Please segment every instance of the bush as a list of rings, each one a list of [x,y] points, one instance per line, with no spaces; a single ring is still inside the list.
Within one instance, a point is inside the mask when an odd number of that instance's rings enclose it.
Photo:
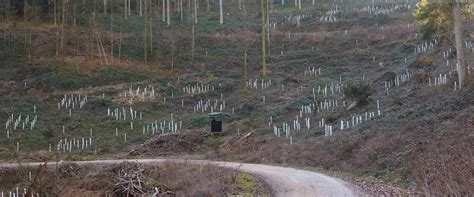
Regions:
[[[207,116],[205,115],[191,115],[187,117],[186,117],[185,121],[187,125],[188,125],[194,128],[198,128],[206,126],[209,122],[209,120]]]
[[[374,93],[374,89],[368,84],[361,82],[362,83],[355,84],[349,83],[345,89],[344,92],[345,96],[352,99],[356,101],[358,105],[364,105],[368,103],[371,99],[371,97]]]

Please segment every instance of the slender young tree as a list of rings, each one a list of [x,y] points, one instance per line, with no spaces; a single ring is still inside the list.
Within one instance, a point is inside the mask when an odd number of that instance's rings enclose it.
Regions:
[[[27,21],[28,9],[28,1],[26,0],[24,0],[23,12],[23,16],[25,23]]]
[[[193,12],[192,33],[192,43],[191,60],[191,66],[194,62],[195,48],[195,28],[197,21],[197,12],[195,11]],[[196,8],[197,4],[197,0],[193,0],[193,10],[194,10],[198,9]]]
[[[167,25],[169,26],[171,22],[170,21],[170,0],[166,0],[166,6],[167,20]]]
[[[197,25],[198,21],[198,11],[197,0],[194,0],[194,23],[196,23]]]
[[[223,4],[222,0],[219,0],[220,12],[220,24],[222,25],[224,23],[223,12]]]
[[[267,3],[266,1],[268,0],[261,0],[261,17],[262,19],[261,24],[262,28],[261,33],[262,53],[262,75],[265,77],[267,74],[266,55],[266,21],[267,23],[266,16],[267,9],[266,7]]]
[[[111,6],[110,23],[110,27],[111,37],[110,44],[111,50],[110,48],[111,56],[111,62],[113,65],[114,59],[114,31],[113,27],[114,21],[114,1],[112,0],[111,2]],[[106,2],[105,5],[107,4]],[[103,0],[105,1],[107,0]]]
[[[149,24],[149,44],[150,54],[153,54],[153,14],[155,9],[154,8],[154,4],[152,0],[149,0],[148,12],[149,18],[148,20]]]
[[[128,0],[128,7],[127,5],[128,11],[128,16],[131,16],[131,0]]]
[[[119,61],[121,60],[122,56],[122,41],[123,37],[122,39],[123,25],[124,24],[126,17],[127,19],[127,10],[128,10],[127,5],[127,3],[128,5],[127,0],[125,0],[124,5],[124,13],[123,11],[124,18],[120,17],[121,21],[120,19],[120,27],[119,40],[118,53],[118,57]]]
[[[54,22],[54,26],[57,26],[57,17],[58,19],[57,14],[58,10],[57,12],[58,7],[57,9],[58,0],[54,0],[53,3],[54,4],[53,11]]]
[[[143,16],[143,0],[138,0],[139,2],[139,15],[142,16]]]
[[[107,0],[103,0],[103,11],[106,16],[107,14],[107,2],[108,4]]]
[[[452,9],[453,15],[454,29],[455,41],[456,55],[457,63],[457,67],[459,82],[459,87],[461,88],[464,86],[466,70],[465,72],[464,51],[463,44],[462,26],[461,11],[461,7],[459,2],[454,1],[453,4],[454,4]]]
[[[63,50],[64,50],[65,40],[65,31],[66,15],[66,6],[67,0],[63,0],[62,4],[62,8],[61,13],[62,11],[61,24],[61,32],[60,45],[60,49]]]
[[[244,77],[244,81],[247,81],[248,77],[248,66],[247,59],[248,61],[247,46],[247,37],[245,37],[244,40],[244,71],[243,73]],[[245,0],[242,0],[242,6],[244,17],[244,31],[247,32],[247,15],[246,11]]]
[[[165,22],[166,20],[166,0],[162,0],[162,22]]]
[[[179,4],[178,8],[179,6],[180,20],[183,21],[184,17],[183,4],[183,0],[179,0]]]
[[[126,14],[128,9],[127,6],[128,5],[127,0],[124,0],[124,11],[125,15],[124,13],[124,18],[127,19],[127,14]]]
[[[144,12],[145,12],[144,21],[144,62],[146,66],[148,63],[147,54],[148,56],[148,39],[147,41],[148,35],[148,26],[147,19],[148,21],[147,6],[147,1],[145,0],[144,5],[145,3],[145,7]],[[140,1],[141,3],[141,0]]]

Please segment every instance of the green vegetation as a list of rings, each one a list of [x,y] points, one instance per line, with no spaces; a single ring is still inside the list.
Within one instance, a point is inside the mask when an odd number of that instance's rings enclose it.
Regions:
[[[33,131],[16,129],[8,140],[3,129],[0,136],[0,159],[6,161],[89,160],[100,158],[136,158],[198,154],[204,158],[280,165],[307,166],[347,173],[357,177],[369,177],[393,186],[426,194],[469,195],[472,188],[470,173],[472,161],[471,140],[473,102],[472,87],[454,92],[456,54],[450,34],[452,27],[451,7],[440,1],[376,1],[368,0],[331,2],[319,1],[313,6],[305,0],[301,11],[290,2],[283,6],[278,0],[267,8],[270,29],[262,29],[261,1],[246,1],[246,10],[239,9],[236,1],[224,1],[224,24],[219,25],[219,9],[216,1],[211,1],[209,13],[205,1],[199,1],[198,18],[193,36],[191,6],[184,4],[183,19],[176,3],[171,6],[171,24],[162,21],[161,1],[153,1],[151,20],[139,14],[138,1],[132,1],[131,14],[124,18],[123,0],[108,0],[114,3],[114,17],[110,6],[105,14],[100,1],[67,1],[63,49],[60,49],[62,1],[57,1],[56,14],[51,4],[29,0],[17,2],[16,8],[0,9],[0,120],[3,125],[10,116],[38,115],[38,123]],[[92,129],[93,146],[89,149],[58,153],[56,145],[62,139],[89,137]],[[217,112],[223,99],[226,103],[223,136],[208,135],[210,106]],[[80,110],[57,109],[57,105],[65,95],[88,95],[88,103]],[[257,179],[245,173],[237,173],[234,180],[244,195],[253,195],[259,187]],[[413,52],[425,43],[415,22],[420,25],[426,38],[443,38],[427,52]],[[171,117],[182,126],[175,134],[151,130],[166,120],[165,128],[169,127]],[[184,93],[182,87],[208,83],[216,89],[205,93]],[[117,120],[106,115],[109,108],[126,111],[128,120]],[[156,97],[131,96],[129,87],[135,92],[140,86],[140,94],[153,88]],[[467,18],[464,22],[463,41],[472,41],[466,34],[474,29]],[[440,73],[447,76],[446,85],[434,86],[435,79]],[[326,125],[334,127],[333,137],[324,137],[323,118]],[[399,86],[393,85],[408,70],[411,78]],[[132,121],[128,115],[131,107],[144,117]],[[321,17],[333,12],[338,21],[332,22],[321,21]],[[205,112],[194,110],[201,100],[209,103]],[[284,122],[290,125],[291,145],[282,128]],[[365,117],[377,111],[375,99],[380,100],[381,116]],[[257,88],[249,88],[244,79],[257,80]],[[262,59],[267,61],[267,77],[262,77]],[[321,73],[310,75],[303,73],[310,68],[321,69]],[[267,58],[262,58],[262,37],[266,42]],[[261,79],[273,81],[271,86],[262,89]],[[349,122],[349,127],[340,132],[340,120]],[[311,120],[311,129],[304,128],[305,117]],[[24,19],[22,2],[28,2],[26,17]],[[466,53],[466,62],[473,62],[472,53]],[[273,132],[276,125],[281,131],[279,139]],[[294,129],[295,119],[301,124],[302,130]],[[359,107],[346,110],[355,101]],[[384,82],[390,83],[387,97]],[[226,183],[235,176],[221,178]],[[362,123],[353,126],[357,116]],[[34,10],[39,4],[44,10]],[[49,140],[53,151],[48,150]],[[74,4],[77,10],[73,17]],[[20,151],[15,151],[18,142]],[[248,54],[245,62],[244,51]]]
[[[344,92],[345,96],[355,100],[355,102],[356,100],[358,105],[367,105],[372,98],[370,97],[374,94],[374,90],[373,87],[369,84],[362,82],[361,83],[355,84],[349,83],[345,89]]]
[[[238,172],[235,178],[239,186],[243,191],[244,192],[244,196],[253,196],[255,193],[257,189],[256,181],[254,177],[247,173],[242,172]]]

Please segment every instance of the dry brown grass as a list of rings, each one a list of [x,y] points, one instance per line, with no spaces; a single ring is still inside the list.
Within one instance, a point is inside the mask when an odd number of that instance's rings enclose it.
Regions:
[[[444,195],[448,194],[458,196],[470,195],[474,189],[473,179],[474,175],[474,115],[474,90],[471,86],[461,91],[453,92],[449,89],[432,89],[418,94],[409,100],[403,97],[404,104],[391,112],[389,118],[362,125],[357,128],[343,132],[336,132],[332,138],[316,137],[308,137],[312,134],[299,134],[293,137],[294,144],[290,145],[283,140],[267,136],[255,136],[239,146],[225,147],[208,155],[212,158],[226,158],[256,163],[271,163],[285,165],[321,167],[328,170],[347,172],[361,176],[374,177],[385,182],[422,194],[431,195]]]
[[[15,187],[26,188],[42,195],[65,196],[136,196],[158,194],[161,196],[221,196],[242,194],[248,192],[242,189],[236,178],[240,172],[234,169],[221,168],[211,164],[193,165],[182,163],[166,163],[154,165],[148,165],[124,162],[120,164],[107,165],[79,166],[75,164],[62,164],[57,167],[50,166],[41,170],[21,168],[10,169],[0,169],[0,191],[13,191]],[[257,190],[255,194],[262,195],[268,195],[268,189],[259,179],[256,183]],[[33,180],[28,182],[28,170],[33,172]],[[133,185],[133,189],[128,188]]]

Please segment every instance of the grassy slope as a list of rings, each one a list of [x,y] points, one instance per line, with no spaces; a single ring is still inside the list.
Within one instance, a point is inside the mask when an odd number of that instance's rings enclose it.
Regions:
[[[243,46],[248,46],[250,77],[259,76],[259,52],[258,17],[256,8],[249,5],[247,29],[245,33],[242,13],[234,5],[223,26],[217,25],[217,11],[215,5],[209,14],[202,12],[197,28],[195,63],[190,65],[190,27],[174,16],[172,26],[168,27],[157,19],[155,49],[161,55],[151,54],[151,65],[142,66],[143,52],[140,33],[143,29],[140,17],[132,17],[125,25],[124,60],[112,66],[99,66],[98,60],[88,62],[69,58],[63,59],[51,56],[54,47],[43,51],[36,49],[37,57],[29,61],[22,56],[13,54],[3,45],[0,80],[5,84],[14,80],[13,85],[4,85],[0,105],[0,120],[5,120],[10,113],[32,114],[33,105],[37,105],[40,121],[34,132],[15,132],[12,140],[6,140],[3,133],[0,143],[0,155],[6,160],[13,160],[17,157],[13,152],[16,142],[21,142],[20,159],[41,160],[54,158],[73,159],[90,159],[98,157],[130,156],[127,152],[131,150],[139,156],[146,156],[205,153],[211,151],[210,157],[253,162],[314,166],[371,177],[403,187],[421,191],[450,193],[443,185],[452,184],[459,191],[470,191],[465,181],[443,177],[462,177],[473,170],[462,166],[472,163],[472,153],[463,151],[455,158],[461,163],[449,162],[453,152],[472,146],[472,90],[470,86],[462,92],[452,92],[450,88],[427,89],[426,85],[414,80],[397,90],[390,96],[384,96],[383,81],[378,80],[388,72],[400,72],[407,68],[422,67],[424,72],[432,76],[444,71],[441,49],[428,54],[435,62],[430,66],[422,65],[413,54],[413,48],[422,41],[414,36],[417,28],[405,29],[410,17],[407,11],[374,17],[368,14],[351,14],[338,22],[326,24],[313,21],[304,21],[300,27],[288,24],[274,32],[270,48],[271,54],[270,77],[276,85],[264,91],[246,89],[242,81]],[[382,100],[383,117],[342,133],[336,132],[332,138],[321,137],[321,129],[313,129],[313,134],[308,132],[294,133],[294,143],[291,147],[282,139],[275,139],[266,126],[270,115],[278,125],[291,119],[298,114],[298,106],[313,102],[310,88],[338,82],[340,77],[344,83],[362,80],[362,75],[377,88],[377,93],[373,98]],[[129,82],[135,86],[154,85],[160,95],[155,101],[133,104],[133,108],[142,112],[145,120],[136,121],[136,129],[130,132],[129,121],[113,121],[105,116],[108,107],[124,106],[117,99],[117,93],[128,89]],[[208,137],[205,133],[207,126],[207,114],[192,114],[192,107],[201,99],[219,99],[222,92],[229,109],[234,106],[237,112],[225,121],[226,137]],[[94,149],[89,151],[56,155],[47,152],[47,139],[57,142],[60,138],[88,136],[91,128],[94,133]],[[171,112],[182,121],[186,128],[179,137],[141,136],[141,124],[151,121],[169,119]],[[90,95],[90,101],[86,108],[69,117],[67,111],[55,109],[63,94],[71,92]],[[314,126],[321,117],[334,124],[340,118],[375,109],[375,102],[349,111],[341,109],[312,116]],[[205,95],[188,96],[181,93],[182,85],[203,81],[217,87],[216,91]],[[219,146],[233,138],[238,128],[242,133],[256,130],[256,134],[238,146]],[[283,21],[284,15],[299,13],[293,9],[276,6],[275,21]],[[322,75],[316,78],[304,77],[302,73],[309,66],[322,67]],[[175,72],[170,72],[172,40],[176,42]],[[315,36],[286,35],[289,32],[317,32]],[[108,16],[97,21],[108,29]],[[181,98],[186,103],[185,111],[180,109]],[[66,134],[62,134],[61,129],[64,124],[68,127]],[[140,147],[130,146],[143,143],[146,139],[152,139]],[[124,132],[128,132],[128,142],[123,141]],[[320,12],[306,7],[303,12]],[[115,137],[115,128],[119,129],[120,135]],[[440,165],[451,166],[438,171]],[[266,104],[261,103],[263,94],[266,98]],[[168,98],[167,104],[162,102],[163,96]],[[341,94],[331,98],[344,99]],[[40,28],[37,35],[45,35]],[[278,90],[285,85],[285,92]],[[306,89],[302,92],[298,89],[302,86]],[[319,96],[318,101],[327,99]],[[409,63],[403,63],[406,56]],[[435,142],[444,145],[436,147]],[[461,137],[462,143],[455,142]],[[173,91],[175,98],[170,98]]]

